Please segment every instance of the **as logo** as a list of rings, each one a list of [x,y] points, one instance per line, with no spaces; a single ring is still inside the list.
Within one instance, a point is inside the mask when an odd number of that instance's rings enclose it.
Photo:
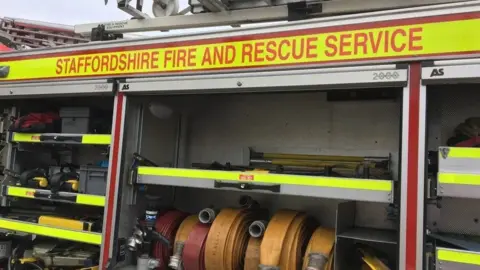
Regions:
[[[444,69],[442,68],[438,68],[440,69],[433,69],[430,75],[430,77],[432,77],[443,76],[444,74]]]
[[[124,84],[122,88],[122,90],[129,90],[129,84]]]

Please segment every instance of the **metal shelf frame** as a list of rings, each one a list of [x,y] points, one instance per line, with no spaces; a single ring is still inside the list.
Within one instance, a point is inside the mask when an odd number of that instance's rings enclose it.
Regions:
[[[75,134],[53,133],[41,133],[37,134],[25,133],[20,133],[14,132],[11,136],[11,141],[17,143],[34,143],[57,144],[72,144],[95,145],[109,145],[111,142],[111,135],[103,134]]]
[[[91,206],[104,207],[105,203],[105,197],[96,195],[83,194],[67,192],[59,192],[55,194],[48,190],[45,190],[29,188],[11,186],[7,186],[3,185],[3,195],[13,197],[35,199],[53,201],[78,204]]]
[[[102,241],[102,234],[100,233],[88,232],[73,230],[41,225],[29,222],[21,221],[5,218],[0,218],[0,229],[8,230],[16,232],[21,232],[56,238],[78,242],[86,243],[90,244],[101,245]]]
[[[191,169],[159,168],[155,167],[138,167],[138,184],[162,185],[172,186],[215,189],[245,190],[288,195],[306,196],[323,198],[346,199],[362,201],[381,202],[388,203],[393,202],[393,181],[389,180],[379,180],[344,178],[291,175],[257,173],[251,172],[219,171]]]

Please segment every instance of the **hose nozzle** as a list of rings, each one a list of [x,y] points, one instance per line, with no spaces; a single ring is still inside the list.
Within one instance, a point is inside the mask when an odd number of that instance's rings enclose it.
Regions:
[[[213,222],[216,217],[217,213],[218,212],[211,208],[206,208],[202,210],[201,210],[198,215],[199,221],[204,224],[208,224]]]
[[[181,258],[184,246],[184,242],[176,242],[175,244],[175,248],[173,256],[170,257],[170,261],[168,265],[170,268],[174,269],[179,270],[183,269],[183,266]]]
[[[267,225],[267,221],[262,220],[259,220],[252,222],[248,229],[250,236],[257,238],[262,237],[266,229]]]

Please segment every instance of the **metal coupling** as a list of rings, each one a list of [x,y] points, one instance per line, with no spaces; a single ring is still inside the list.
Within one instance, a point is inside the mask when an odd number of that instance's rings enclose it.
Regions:
[[[182,265],[182,261],[181,259],[184,246],[184,242],[176,242],[175,245],[175,249],[173,254],[170,258],[169,264],[168,265],[170,268],[178,270],[183,269]]]
[[[137,270],[149,270],[158,268],[160,266],[160,262],[158,260],[150,258],[148,255],[143,255],[137,258]]]
[[[258,270],[280,270],[280,267],[279,266],[275,266],[263,265],[260,264],[258,267]]]
[[[323,270],[328,261],[328,256],[327,258],[324,254],[318,253],[310,253],[308,256],[308,262],[306,270]]]
[[[199,221],[204,224],[208,224],[213,222],[216,217],[217,213],[218,212],[211,208],[206,208],[202,210],[201,210],[198,215]]]
[[[257,238],[262,237],[266,229],[268,223],[264,220],[258,220],[251,223],[248,229],[250,236]]]

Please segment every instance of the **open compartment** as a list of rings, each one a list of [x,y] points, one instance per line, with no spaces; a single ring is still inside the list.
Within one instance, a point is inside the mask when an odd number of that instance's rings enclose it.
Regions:
[[[5,253],[7,257],[5,268],[18,267],[21,259],[27,258],[32,267],[43,265],[48,268],[54,267],[86,267],[98,265],[102,236],[103,216],[104,212],[114,100],[112,83],[97,84],[85,82],[38,83],[6,85],[0,83],[0,107],[3,111],[1,130],[5,146],[2,151],[2,161],[1,204],[0,231],[3,243],[9,243]],[[88,91],[101,86],[98,92],[92,93]]]
[[[480,95],[477,90],[479,85],[478,75],[479,67],[474,60],[437,62],[431,67],[426,67],[422,70],[426,92],[426,158],[426,185],[427,193],[425,222],[426,226],[427,256],[426,260],[428,269],[477,269],[480,264],[480,242],[478,238],[480,234],[479,224],[480,211],[475,206],[480,198],[480,169],[479,126],[480,114],[477,106],[480,101]]]
[[[338,246],[325,256],[333,262],[333,251],[340,257],[358,258],[357,264],[348,266],[336,260],[331,269],[347,270],[360,269],[364,265],[379,263],[395,269],[397,265],[398,196],[394,196],[400,176],[400,144],[403,83],[395,84],[368,85],[364,82],[356,85],[329,85],[302,87],[291,87],[296,83],[305,83],[305,81],[282,81],[287,85],[271,87],[262,78],[243,74],[244,79],[252,77],[257,80],[246,81],[262,85],[240,91],[233,89],[219,90],[220,85],[210,80],[211,89],[197,90],[203,86],[201,79],[194,84],[189,84],[190,78],[146,79],[142,81],[129,81],[124,140],[124,159],[122,199],[118,214],[119,224],[114,254],[125,250],[126,244],[136,251],[113,257],[118,267],[135,264],[137,255],[153,254],[134,245],[142,242],[136,235],[144,235],[135,228],[135,218],[146,219],[154,208],[160,220],[166,209],[176,209],[195,216],[204,208],[219,210],[229,207],[239,207],[238,200],[243,195],[247,195],[268,213],[258,218],[270,221],[282,208],[308,214],[317,225],[334,231],[332,243],[337,242]],[[344,200],[355,201],[345,210],[339,206]],[[337,81],[347,78],[340,72],[334,75]],[[160,264],[168,264],[170,258],[159,257]],[[388,246],[388,252],[380,254],[383,246]],[[277,84],[274,73],[269,83]],[[338,219],[345,219],[339,231]],[[166,86],[183,89],[177,92]],[[304,260],[305,246],[300,253]],[[349,79],[358,78],[351,72]],[[140,255],[141,264],[146,259]]]

